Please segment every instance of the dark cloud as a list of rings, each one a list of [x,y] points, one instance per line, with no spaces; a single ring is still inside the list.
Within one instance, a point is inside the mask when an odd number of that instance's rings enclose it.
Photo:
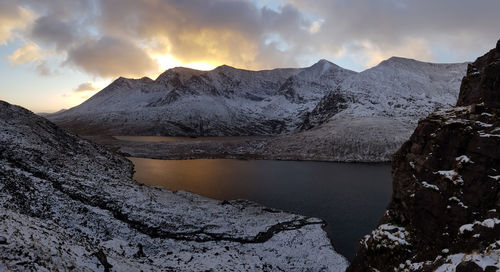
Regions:
[[[446,61],[450,62],[471,60],[492,46],[499,37],[500,15],[500,1],[492,0],[418,0],[349,0],[278,0],[278,4],[261,7],[252,0],[38,0],[20,0],[24,8],[29,9],[39,15],[27,37],[41,46],[52,46],[62,55],[67,57],[66,62],[92,75],[103,77],[130,76],[141,76],[157,72],[157,65],[152,56],[169,54],[185,63],[206,61],[253,69],[306,65],[320,58],[348,58],[353,66],[373,65],[385,58],[396,55],[431,61]],[[0,7],[7,2],[6,8],[13,9],[12,1],[0,0]],[[0,21],[4,14],[0,8]]]
[[[500,1],[480,0],[475,1],[463,0],[421,0],[417,1],[403,0],[384,0],[380,1],[364,0],[353,0],[349,1],[337,0],[317,0],[312,6],[310,1],[302,0],[288,0],[301,10],[317,15],[325,20],[320,32],[318,41],[328,43],[333,47],[339,49],[354,42],[369,42],[372,46],[388,53],[402,50],[416,40],[425,42],[432,51],[438,49],[446,51],[448,59],[452,54],[450,61],[463,61],[465,57],[472,57],[477,56],[492,46],[499,37],[500,15]]]
[[[102,77],[116,77],[117,75],[128,76],[142,76],[149,73],[157,71],[157,63],[152,59],[140,48],[130,41],[111,37],[104,37],[97,40],[89,40],[85,42],[81,42],[75,47],[69,50],[66,62],[82,69],[89,74]]]
[[[51,16],[42,16],[36,20],[33,27],[31,31],[31,35],[36,41],[41,42],[45,44],[51,45],[55,45],[56,48],[61,51],[68,49],[78,37],[77,35],[78,27],[69,23],[59,20]]]

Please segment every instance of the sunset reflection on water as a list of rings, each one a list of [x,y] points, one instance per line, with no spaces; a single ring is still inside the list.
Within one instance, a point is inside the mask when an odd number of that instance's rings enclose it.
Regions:
[[[353,256],[355,243],[363,236],[373,229],[383,214],[391,196],[391,187],[390,166],[386,164],[362,164],[284,161],[212,159],[184,160],[161,160],[138,158],[128,158],[134,163],[136,172],[133,178],[144,184],[163,187],[170,190],[182,190],[221,200],[248,199],[269,207],[280,209],[304,215],[322,218],[328,222],[326,230],[338,251],[348,258]]]

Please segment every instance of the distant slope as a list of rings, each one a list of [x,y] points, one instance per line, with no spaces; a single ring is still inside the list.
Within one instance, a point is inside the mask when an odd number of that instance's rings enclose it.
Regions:
[[[418,120],[436,109],[452,106],[456,103],[461,81],[466,71],[467,63],[449,64],[438,64],[421,62],[409,59],[393,57],[372,68],[350,77],[341,83],[338,88],[328,93],[311,112],[305,115],[304,121],[301,126],[302,132],[278,138],[270,141],[266,147],[267,153],[286,158],[297,158],[342,161],[389,161],[392,155],[411,134],[417,124]]]
[[[358,74],[342,68],[323,59],[310,67],[297,69],[279,69],[264,71],[249,71],[223,66],[207,72],[181,68],[170,69],[154,80],[147,78],[135,80],[120,78],[88,100],[75,108],[47,117],[58,124],[81,134],[195,136],[280,135],[255,150],[257,157],[289,159],[309,159],[343,161],[387,161],[416,126],[418,119],[437,109],[454,105],[458,96],[460,82],[466,71],[466,63],[450,64],[427,63],[409,59],[394,57]]]
[[[317,103],[329,90],[333,89],[344,80],[355,73],[323,60],[310,67],[297,69],[279,69],[260,71],[251,71],[238,69],[227,66],[221,66],[211,71],[200,71],[184,68],[175,68],[166,71],[155,80],[144,78],[136,80],[120,78],[82,104],[59,114],[49,116],[50,120],[81,134],[144,135],[188,135],[192,136],[211,135],[272,135],[294,130],[301,122],[300,116],[313,109]]]
[[[130,161],[65,131],[45,119],[19,107],[0,101],[0,271],[235,271],[262,270],[302,271],[310,269],[316,271],[344,271],[348,262],[335,252],[322,227],[323,221],[266,208],[245,200],[238,200],[221,202],[185,192],[173,192],[136,183],[132,178],[133,167]]]

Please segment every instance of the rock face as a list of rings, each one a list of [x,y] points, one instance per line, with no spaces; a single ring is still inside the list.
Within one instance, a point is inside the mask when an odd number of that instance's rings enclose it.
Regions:
[[[418,127],[410,138],[393,157],[393,197],[388,209],[379,226],[361,241],[356,257],[347,271],[456,271],[494,271],[500,267],[500,129],[499,63],[500,49],[497,43],[496,48],[469,65],[467,74],[463,80],[459,99],[456,107],[435,112],[419,122]]]
[[[485,55],[479,58],[473,63],[468,66],[467,71],[467,76],[463,79],[457,104],[457,106],[461,106],[474,104],[483,103],[488,107],[496,108],[500,107],[500,41],[498,41],[496,47]]]
[[[43,118],[19,107],[0,101],[0,271],[252,271],[301,271],[305,270],[322,271],[344,271],[348,262],[334,250],[322,227],[324,223],[320,220],[268,209],[244,200],[220,202],[185,192],[172,192],[159,188],[140,185],[132,179],[133,167],[130,161],[76,136],[69,134]]]

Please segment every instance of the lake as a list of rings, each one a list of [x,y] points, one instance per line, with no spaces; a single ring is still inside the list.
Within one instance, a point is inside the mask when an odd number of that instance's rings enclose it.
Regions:
[[[260,139],[271,138],[268,136],[215,136],[193,137],[182,137],[160,136],[113,136],[115,139],[124,141],[137,142],[218,142],[239,141],[251,139]]]
[[[391,190],[390,164],[372,164],[316,162],[249,160],[213,159],[185,160],[160,160],[140,158],[129,158],[135,165],[135,179],[145,184],[159,186],[172,190],[184,190],[219,200],[248,199],[266,206],[308,216],[322,218],[328,223],[326,230],[337,252],[351,259],[354,255],[354,248],[358,240],[375,228],[390,200]]]

